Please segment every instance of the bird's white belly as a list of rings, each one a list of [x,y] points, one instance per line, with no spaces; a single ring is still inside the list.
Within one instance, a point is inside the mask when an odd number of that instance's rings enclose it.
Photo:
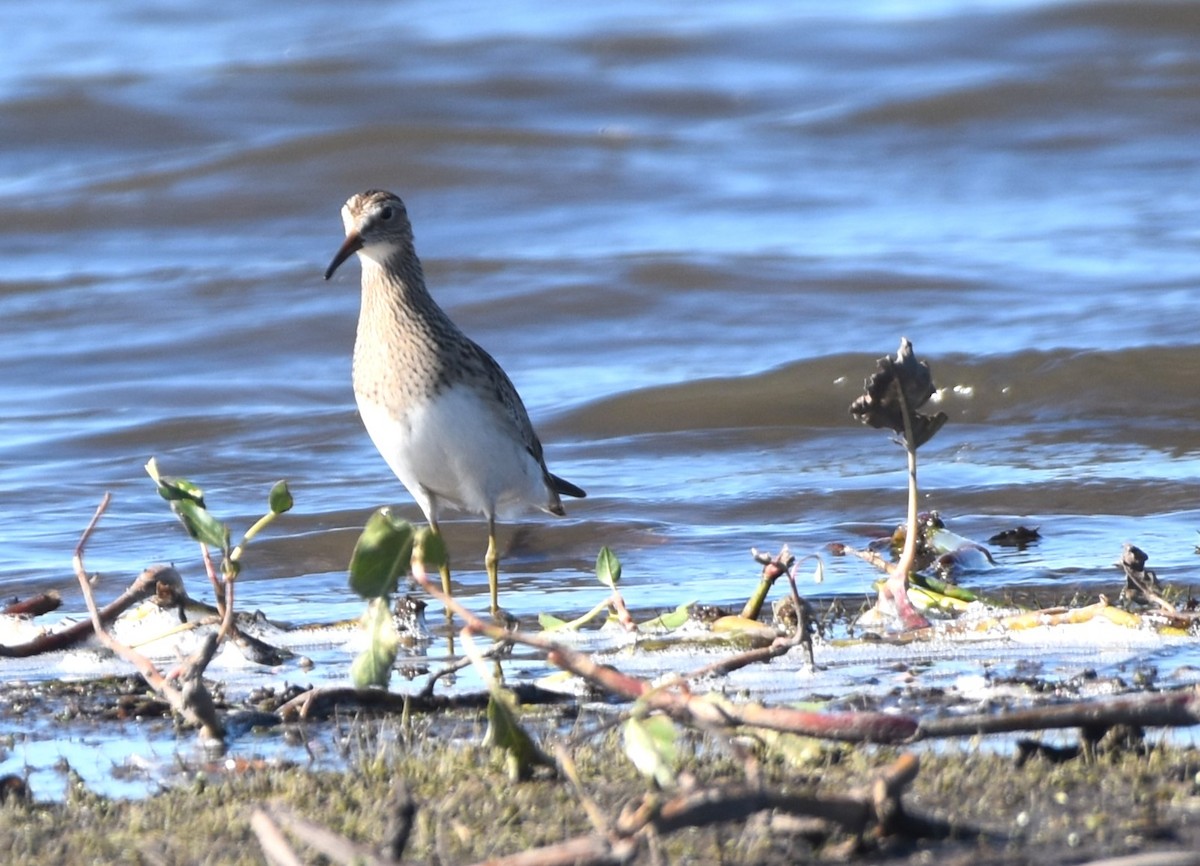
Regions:
[[[428,519],[435,520],[441,508],[452,507],[479,514],[504,517],[527,507],[545,508],[549,497],[541,467],[525,448],[524,444],[475,392],[462,386],[440,392],[435,399],[412,406],[398,416],[379,404],[359,399],[359,410],[366,429],[382,456],[422,509]]]

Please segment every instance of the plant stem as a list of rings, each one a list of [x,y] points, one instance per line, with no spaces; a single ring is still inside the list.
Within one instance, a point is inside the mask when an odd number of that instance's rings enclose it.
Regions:
[[[917,448],[913,431],[910,411],[901,384],[897,382],[898,396],[904,423],[904,432],[908,466],[908,508],[905,543],[903,551],[882,592],[890,594],[898,614],[906,629],[926,627],[929,623],[912,605],[907,594],[908,577],[915,563],[918,526]]]
[[[229,557],[231,561],[239,561],[245,546],[260,532],[268,526],[279,515],[275,512],[271,511],[264,515],[247,530],[239,544],[230,552]]]

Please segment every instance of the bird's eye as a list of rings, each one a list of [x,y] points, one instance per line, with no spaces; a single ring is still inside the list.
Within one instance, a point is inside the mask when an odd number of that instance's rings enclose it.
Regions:
[[[390,221],[394,214],[393,207],[388,206],[384,208],[380,211],[381,218],[385,221]]]

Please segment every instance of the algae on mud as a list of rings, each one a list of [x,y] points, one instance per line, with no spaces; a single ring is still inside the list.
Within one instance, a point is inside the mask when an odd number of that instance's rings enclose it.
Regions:
[[[140,800],[107,799],[75,785],[62,803],[9,802],[0,807],[0,846],[9,862],[257,864],[264,861],[249,824],[254,807],[277,801],[351,839],[374,845],[384,832],[393,782],[403,779],[418,809],[403,862],[466,863],[525,851],[594,830],[568,782],[547,776],[512,784],[499,757],[481,746],[482,715],[461,713],[402,726],[398,721],[361,718],[347,724],[326,724],[307,731],[308,738],[341,744],[350,766],[339,773],[303,767],[250,765],[191,770],[167,790]],[[1118,749],[1062,764],[1039,758],[1021,763],[973,743],[920,751],[921,769],[904,800],[907,809],[937,818],[956,829],[952,838],[916,843],[897,837],[878,839],[815,835],[812,828],[769,816],[670,833],[657,841],[666,862],[779,864],[825,860],[836,852],[850,862],[969,862],[975,864],[1070,863],[1118,853],[1195,851],[1200,845],[1200,754],[1193,748]],[[861,785],[898,754],[897,749],[832,747],[788,736],[730,741],[692,733],[683,739],[682,769],[699,786],[748,781],[794,792],[839,793]],[[544,714],[536,726],[543,741],[569,744],[586,794],[610,817],[646,793],[645,783],[620,756],[617,731],[605,729],[605,718],[587,715],[572,720]],[[655,862],[645,851],[635,862]]]

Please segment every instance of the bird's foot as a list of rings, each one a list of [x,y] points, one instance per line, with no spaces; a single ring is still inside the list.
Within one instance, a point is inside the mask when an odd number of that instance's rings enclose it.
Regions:
[[[519,627],[519,620],[507,611],[497,606],[491,609],[491,616],[496,623],[508,631],[516,631]]]

